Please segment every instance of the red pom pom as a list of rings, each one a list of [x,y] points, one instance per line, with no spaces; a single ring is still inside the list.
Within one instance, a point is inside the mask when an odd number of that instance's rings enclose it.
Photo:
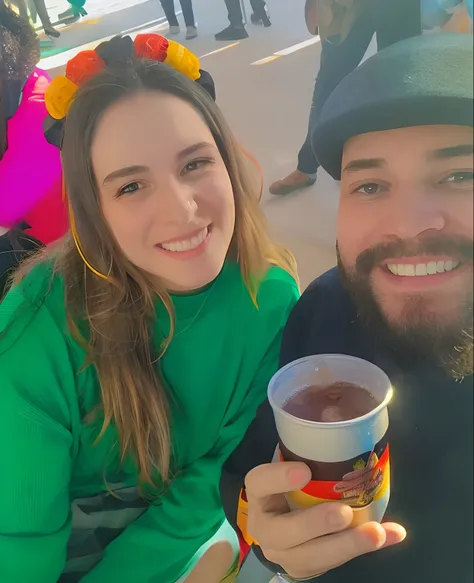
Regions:
[[[163,62],[166,58],[169,45],[168,39],[158,34],[154,34],[140,34],[136,36],[134,43],[137,57],[140,58]]]
[[[67,63],[65,73],[67,78],[78,86],[80,86],[87,82],[90,78],[104,70],[105,66],[104,62],[94,50],[85,50],[76,55],[76,56]]]

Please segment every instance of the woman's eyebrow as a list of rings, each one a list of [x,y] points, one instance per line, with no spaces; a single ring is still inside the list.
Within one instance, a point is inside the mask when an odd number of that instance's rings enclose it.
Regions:
[[[185,158],[197,151],[204,148],[210,148],[210,147],[214,148],[216,145],[210,142],[202,141],[189,146],[185,148],[178,153],[176,157],[180,160]]]
[[[146,166],[135,165],[131,166],[125,167],[112,172],[104,178],[103,185],[119,178],[123,178],[135,174],[141,174],[146,173],[150,169]]]

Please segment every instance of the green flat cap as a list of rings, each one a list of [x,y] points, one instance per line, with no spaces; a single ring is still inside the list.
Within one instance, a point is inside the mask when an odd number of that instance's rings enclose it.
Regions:
[[[454,125],[473,126],[473,38],[472,34],[438,33],[413,38],[399,42],[381,51],[363,63],[343,80],[328,99],[312,132],[312,143],[315,154],[322,167],[336,180],[340,180],[343,145],[348,139],[360,134],[406,127],[429,125]]]

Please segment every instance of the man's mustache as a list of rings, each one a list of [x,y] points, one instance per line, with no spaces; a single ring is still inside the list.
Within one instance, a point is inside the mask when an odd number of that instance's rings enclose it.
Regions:
[[[445,255],[454,257],[464,262],[473,262],[473,248],[474,240],[461,237],[437,237],[407,240],[399,239],[389,242],[376,245],[362,252],[357,258],[355,266],[355,270],[358,276],[368,276],[374,268],[388,259],[427,256]]]

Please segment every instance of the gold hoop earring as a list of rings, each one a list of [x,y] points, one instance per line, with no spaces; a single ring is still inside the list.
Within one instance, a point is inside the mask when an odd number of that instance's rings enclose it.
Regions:
[[[82,260],[85,265],[93,274],[107,282],[113,282],[111,277],[103,274],[94,268],[87,259],[80,243],[78,234],[72,209],[70,202],[68,200],[68,205],[69,219],[71,232],[75,246]]]

